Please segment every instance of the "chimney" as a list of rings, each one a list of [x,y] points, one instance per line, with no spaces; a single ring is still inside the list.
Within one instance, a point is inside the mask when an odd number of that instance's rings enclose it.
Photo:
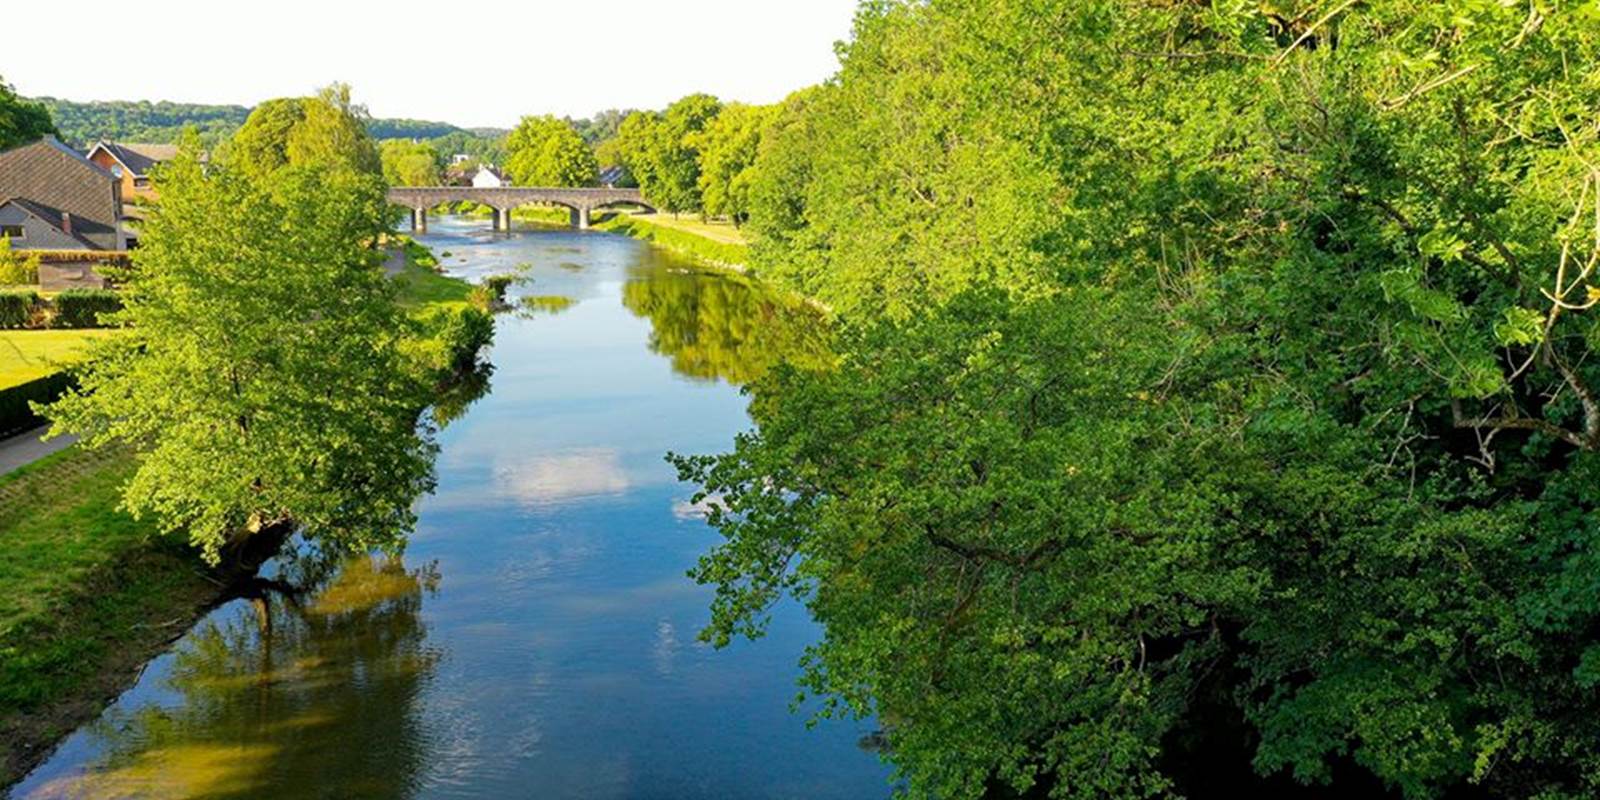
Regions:
[[[61,230],[69,236],[74,235],[73,227],[73,218],[71,212],[62,212],[61,221]]]

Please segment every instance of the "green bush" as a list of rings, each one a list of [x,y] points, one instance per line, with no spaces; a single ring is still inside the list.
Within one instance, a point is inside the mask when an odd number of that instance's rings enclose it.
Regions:
[[[421,374],[437,385],[448,383],[452,378],[472,371],[477,365],[480,351],[492,342],[494,329],[493,316],[487,312],[471,306],[432,307],[416,317],[417,334],[409,348]]]
[[[25,327],[31,316],[34,308],[38,301],[38,293],[31,291],[7,291],[0,293],[0,329],[17,329]]]
[[[493,275],[485,278],[483,282],[473,287],[469,295],[469,302],[474,306],[484,311],[491,311],[503,307],[507,289],[517,278],[512,275]]]
[[[21,285],[36,284],[39,279],[38,274],[41,261],[40,254],[36,252],[24,256],[14,251],[9,237],[0,237],[0,285]]]
[[[31,403],[47,404],[53,402],[72,386],[72,378],[67,372],[59,372],[0,390],[0,438],[33,428],[46,420],[34,412]]]
[[[53,328],[90,328],[106,326],[100,316],[121,310],[122,306],[120,295],[116,291],[101,289],[72,289],[61,292],[54,299],[56,314],[52,324]]]

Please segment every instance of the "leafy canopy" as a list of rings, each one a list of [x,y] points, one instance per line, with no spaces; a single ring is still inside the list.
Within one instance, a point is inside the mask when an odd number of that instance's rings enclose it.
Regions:
[[[76,432],[93,448],[124,442],[139,450],[139,469],[125,490],[124,503],[136,515],[151,515],[171,531],[183,530],[211,559],[267,526],[290,521],[334,545],[356,548],[394,544],[413,522],[412,501],[431,484],[432,443],[415,426],[430,387],[405,362],[400,347],[410,325],[367,244],[386,211],[382,181],[361,173],[318,165],[285,165],[262,182],[232,163],[201,169],[193,143],[162,175],[161,202],[146,225],[117,321],[128,330],[102,344],[79,374],[79,388],[48,409],[56,433]]]
[[[786,102],[758,145],[750,216],[761,274],[821,299],[840,313],[836,370],[777,370],[752,387],[755,429],[723,457],[679,459],[684,476],[703,485],[725,539],[695,573],[718,590],[708,639],[759,633],[771,603],[792,592],[825,624],[825,638],[806,655],[805,683],[842,713],[877,714],[913,795],[976,798],[995,788],[1067,798],[1150,797],[1267,779],[1278,789],[1331,782],[1339,794],[1580,798],[1600,793],[1599,507],[1600,383],[1600,279],[1600,7],[1591,2],[1172,3],[1137,0],[934,0],[864,4],[837,77]]]
[[[28,143],[47,135],[56,135],[57,131],[49,112],[43,104],[21,99],[11,86],[0,79],[0,151]]]
[[[569,122],[547,115],[524,117],[507,138],[505,146],[507,153],[506,168],[515,183],[524,186],[576,187],[593,185],[597,178],[598,164],[589,145]]]

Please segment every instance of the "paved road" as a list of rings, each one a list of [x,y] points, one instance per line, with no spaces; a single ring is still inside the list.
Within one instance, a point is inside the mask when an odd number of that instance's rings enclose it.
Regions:
[[[0,439],[0,475],[8,473],[57,451],[64,449],[77,441],[77,437],[70,435],[61,436],[46,442],[39,439],[46,431],[48,426],[40,427],[6,439]]]

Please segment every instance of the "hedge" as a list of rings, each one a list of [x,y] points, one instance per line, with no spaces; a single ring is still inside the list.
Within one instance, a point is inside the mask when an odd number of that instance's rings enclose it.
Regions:
[[[104,289],[70,289],[57,294],[53,301],[57,313],[51,327],[58,328],[89,328],[105,326],[100,319],[101,315],[121,310],[122,302],[118,292]]]
[[[37,292],[29,290],[0,292],[0,329],[19,329],[25,327],[32,315],[33,309],[39,300]]]
[[[30,403],[53,403],[74,384],[70,374],[63,371],[44,376],[27,382],[0,390],[0,437],[7,437],[43,424],[46,420],[32,411]]]

